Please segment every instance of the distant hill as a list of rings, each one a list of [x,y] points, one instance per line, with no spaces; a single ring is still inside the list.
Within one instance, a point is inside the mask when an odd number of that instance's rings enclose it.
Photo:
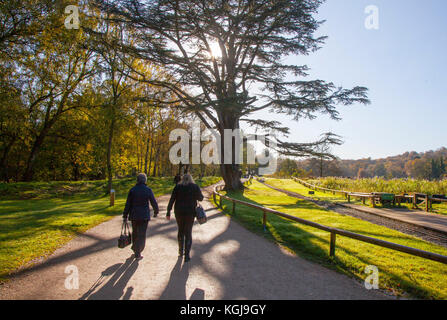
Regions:
[[[445,178],[447,173],[446,169],[447,163],[447,148],[443,147],[435,151],[429,151],[420,153],[412,151],[400,155],[377,159],[343,160],[323,161],[314,158],[298,161],[296,161],[296,169],[300,175],[321,176],[337,176],[350,177],[354,178],[361,177],[370,177],[403,178],[410,177],[420,179],[427,179],[431,180]],[[294,171],[295,164],[291,165],[290,160],[279,159],[278,172]]]

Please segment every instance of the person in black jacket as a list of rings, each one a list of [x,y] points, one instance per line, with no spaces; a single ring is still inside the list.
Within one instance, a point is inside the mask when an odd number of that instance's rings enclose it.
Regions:
[[[147,177],[143,172],[137,175],[137,184],[129,191],[123,215],[124,222],[127,223],[128,217],[132,223],[132,246],[131,248],[134,252],[136,260],[142,259],[141,252],[145,249],[146,232],[150,216],[149,201],[154,211],[154,217],[158,216],[159,208],[152,190],[146,185]]]
[[[174,184],[177,185],[181,180],[181,175],[178,173],[177,173],[174,178]]]
[[[174,187],[167,209],[167,219],[170,220],[170,213],[175,202],[174,211],[178,227],[178,234],[179,256],[180,257],[184,255],[184,261],[187,262],[190,260],[190,252],[192,244],[192,231],[195,215],[195,210],[197,205],[197,201],[202,201],[204,197],[198,185],[195,184],[190,174],[185,174],[182,178],[181,182]]]

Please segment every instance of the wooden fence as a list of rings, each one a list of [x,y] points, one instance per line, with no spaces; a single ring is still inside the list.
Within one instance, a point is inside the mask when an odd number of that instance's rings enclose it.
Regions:
[[[309,183],[301,179],[296,178],[292,177],[293,180],[311,189],[315,190],[319,190],[335,194],[343,194],[349,203],[352,198],[358,198],[362,200],[363,204],[369,199],[373,207],[375,207],[377,203],[381,201],[381,195],[376,193],[365,193],[353,192],[341,190],[337,190],[320,187]],[[446,202],[447,204],[447,199],[437,198],[431,196],[426,194],[418,193],[414,193],[409,195],[393,195],[393,205],[400,205],[403,200],[407,199],[411,199],[411,201],[413,208],[418,208],[419,205],[423,205],[426,212],[430,212],[432,210],[432,206],[433,202]],[[421,203],[417,202],[422,199]]]
[[[235,213],[237,203],[238,204],[253,208],[262,211],[263,215],[263,225],[264,231],[266,231],[267,225],[267,214],[272,214],[295,222],[329,232],[330,234],[330,247],[329,254],[332,258],[335,256],[336,242],[336,237],[337,235],[346,237],[367,243],[391,249],[397,251],[406,253],[415,256],[445,264],[447,264],[447,256],[397,244],[348,231],[323,225],[310,221],[286,214],[272,209],[228,197],[219,193],[222,189],[223,185],[214,187],[213,194],[214,201],[222,210],[222,199],[232,202],[232,212]],[[219,197],[219,202],[217,202],[217,197]]]

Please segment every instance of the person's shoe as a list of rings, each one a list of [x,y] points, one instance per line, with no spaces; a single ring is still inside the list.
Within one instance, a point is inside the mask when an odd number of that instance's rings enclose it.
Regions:
[[[189,262],[190,260],[190,256],[189,255],[185,255],[184,260],[184,262]]]

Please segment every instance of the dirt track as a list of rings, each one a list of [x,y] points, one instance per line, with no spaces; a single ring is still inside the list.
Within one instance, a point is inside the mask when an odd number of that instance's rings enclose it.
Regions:
[[[16,274],[12,280],[0,286],[0,299],[7,299],[183,299],[266,299],[390,299],[380,292],[366,290],[361,283],[318,265],[294,256],[263,238],[248,231],[213,207],[210,202],[204,200],[203,205],[207,212],[209,220],[205,225],[194,224],[193,235],[192,260],[185,265],[177,256],[176,224],[174,219],[168,222],[164,217],[168,196],[158,197],[161,212],[159,217],[151,220],[148,228],[146,249],[143,253],[144,259],[138,262],[130,258],[132,250],[116,248],[121,225],[121,217],[117,217],[94,228],[76,238],[58,250],[46,260],[25,271]],[[79,289],[70,289],[65,288],[65,281],[69,274],[65,273],[66,266],[76,266],[79,273]],[[205,191],[209,196],[210,186]]]

